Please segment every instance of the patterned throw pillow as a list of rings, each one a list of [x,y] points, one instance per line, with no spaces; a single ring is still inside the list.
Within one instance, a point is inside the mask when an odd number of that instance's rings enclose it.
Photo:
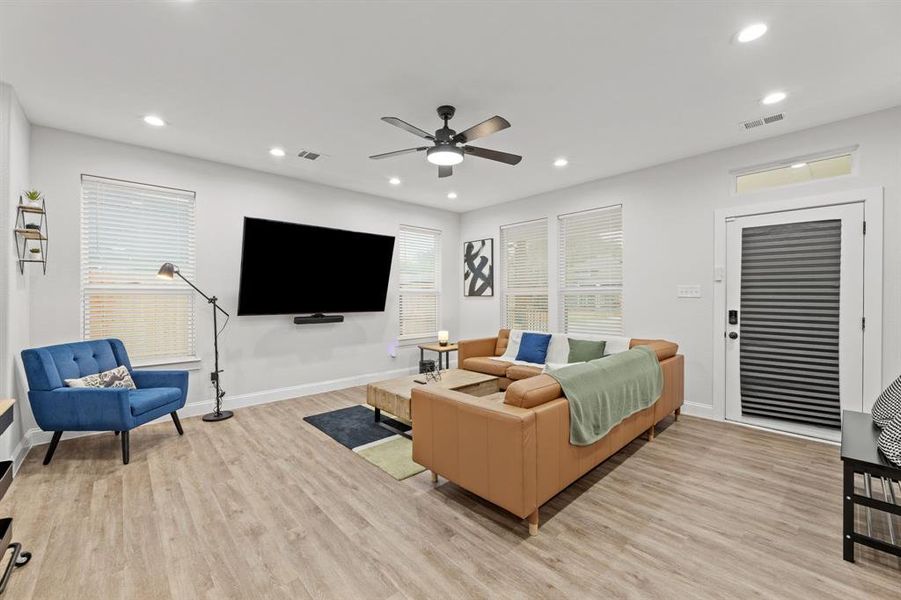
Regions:
[[[899,415],[884,426],[883,430],[876,441],[879,448],[889,461],[896,465],[901,466],[901,415]]]
[[[76,379],[65,379],[65,385],[69,387],[113,388],[136,389],[133,379],[125,366],[120,366],[110,370]]]
[[[872,414],[874,422],[880,427],[884,427],[890,423],[896,416],[901,415],[901,375],[896,380],[891,383],[878,397],[872,409]]]

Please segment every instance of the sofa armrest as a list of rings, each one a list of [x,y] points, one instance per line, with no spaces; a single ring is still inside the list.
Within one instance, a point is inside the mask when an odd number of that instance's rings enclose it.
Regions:
[[[553,378],[545,373],[513,382],[507,388],[504,399],[504,404],[529,409],[563,396],[562,386]]]
[[[497,337],[464,340],[458,341],[458,365],[462,366],[463,362],[468,358],[475,357],[491,357],[495,356],[495,350],[497,342]]]
[[[535,416],[533,412],[504,404],[490,397],[480,398],[453,391],[426,387],[412,389],[411,406],[414,426],[413,445],[413,460],[470,491],[523,518],[536,511],[536,465],[537,457]]]
[[[643,339],[633,338],[630,342],[630,348],[641,345],[650,347],[657,354],[658,362],[677,355],[679,344],[665,340],[657,339]]]
[[[189,375],[187,371],[181,370],[136,370],[131,373],[135,383],[138,388],[148,388],[173,387],[181,389],[182,393],[182,401],[184,402],[187,396]]]
[[[128,390],[123,388],[60,388],[50,391],[30,391],[29,396],[34,416],[39,426],[46,431],[126,431],[132,429],[134,421],[131,412]]]

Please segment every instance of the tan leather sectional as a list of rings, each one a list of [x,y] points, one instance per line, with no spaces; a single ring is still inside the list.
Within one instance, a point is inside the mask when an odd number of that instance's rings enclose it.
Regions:
[[[501,388],[507,392],[481,397],[431,387],[415,388],[410,397],[414,425],[413,460],[432,471],[433,481],[439,475],[528,521],[530,534],[538,534],[539,507],[582,476],[645,432],[653,440],[655,424],[671,414],[678,418],[683,399],[684,377],[684,356],[677,354],[678,345],[664,340],[632,339],[629,347],[646,344],[655,350],[663,372],[664,386],[662,394],[655,404],[627,418],[591,447],[570,445],[569,407],[558,382],[535,367],[520,366],[489,359],[505,352],[509,330],[501,330],[497,337],[459,342],[459,364],[461,368],[493,374],[501,378]]]

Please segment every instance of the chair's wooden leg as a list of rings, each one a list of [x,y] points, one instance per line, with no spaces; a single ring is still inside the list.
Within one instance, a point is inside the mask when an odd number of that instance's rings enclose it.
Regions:
[[[529,525],[529,532],[530,536],[534,536],[538,534],[539,524],[539,510],[537,507],[536,510],[527,517]]]
[[[123,464],[129,464],[130,455],[129,442],[129,431],[121,431],[122,456]]]
[[[655,429],[656,425],[654,424],[649,428],[648,433],[648,441],[653,441],[655,437]]]
[[[435,471],[431,471],[431,479],[432,483],[437,483],[438,481],[438,475]]]
[[[174,411],[170,414],[175,425],[179,435],[183,435],[183,429],[176,411]]]
[[[51,461],[61,437],[63,431],[54,431],[52,438],[47,451],[43,460],[43,465],[48,465]]]
[[[678,421],[679,417],[681,413],[681,407],[677,408],[676,408],[674,412],[674,421]]]

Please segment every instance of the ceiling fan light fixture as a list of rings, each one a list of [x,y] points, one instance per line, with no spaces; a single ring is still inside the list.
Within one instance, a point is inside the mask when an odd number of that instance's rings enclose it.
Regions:
[[[431,163],[440,166],[451,166],[459,164],[463,161],[463,151],[455,146],[445,145],[439,145],[431,148],[427,152],[427,160]]]

